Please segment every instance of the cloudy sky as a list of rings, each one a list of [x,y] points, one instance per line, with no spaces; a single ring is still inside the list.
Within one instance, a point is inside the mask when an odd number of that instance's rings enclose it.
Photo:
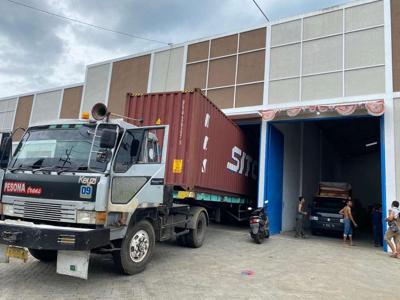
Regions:
[[[2,97],[84,81],[85,65],[164,46],[163,44],[141,40],[113,33],[98,30],[26,8],[4,0],[0,0],[0,10],[2,14],[0,21],[0,97]],[[176,43],[263,24],[265,20],[251,0],[62,0],[14,0],[22,3],[65,16],[112,29],[161,41]],[[271,20],[275,20],[347,2],[349,0],[257,0]]]

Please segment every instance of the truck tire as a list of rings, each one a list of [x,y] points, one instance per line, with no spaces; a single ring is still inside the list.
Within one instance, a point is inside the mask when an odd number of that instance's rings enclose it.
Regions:
[[[43,262],[53,262],[57,260],[57,251],[55,250],[45,250],[33,249],[29,249],[30,254],[35,258],[40,261]]]
[[[185,235],[186,241],[186,246],[194,248],[198,248],[201,247],[205,239],[206,232],[207,226],[207,218],[205,213],[203,212],[202,212],[194,216],[197,218],[193,221],[195,225],[195,229],[190,229],[189,234]]]
[[[150,260],[152,256],[155,244],[155,234],[154,229],[151,223],[147,221],[140,221],[140,222],[129,228],[125,237],[122,241],[120,250],[113,252],[113,258],[116,265],[123,274],[132,275],[142,272]]]

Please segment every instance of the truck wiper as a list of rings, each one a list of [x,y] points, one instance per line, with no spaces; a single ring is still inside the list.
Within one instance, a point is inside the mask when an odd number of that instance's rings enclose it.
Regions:
[[[71,167],[63,167],[61,170],[57,171],[58,176],[59,175],[65,172],[70,172],[77,171],[86,170],[89,168],[85,165],[83,164],[75,167],[69,166]]]
[[[32,171],[34,173],[42,171],[53,171],[57,172],[58,175],[62,173],[62,172],[73,171],[83,170],[87,169],[87,166],[83,165],[79,165],[78,167],[74,167],[68,166],[69,167],[62,166],[56,165],[58,166],[49,166],[37,169]]]
[[[32,167],[26,166],[21,166],[17,167],[9,169],[9,171],[13,173],[13,172],[18,171],[32,171]]]

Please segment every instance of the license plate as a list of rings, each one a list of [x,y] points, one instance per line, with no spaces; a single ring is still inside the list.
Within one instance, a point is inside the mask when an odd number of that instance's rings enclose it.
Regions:
[[[6,256],[9,257],[20,259],[26,262],[28,258],[28,251],[24,248],[22,248],[10,246],[7,249]]]

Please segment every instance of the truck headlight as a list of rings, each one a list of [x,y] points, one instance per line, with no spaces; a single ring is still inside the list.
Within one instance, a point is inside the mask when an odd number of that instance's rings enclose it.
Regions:
[[[77,223],[86,224],[105,224],[106,218],[106,214],[105,212],[87,211],[77,211],[76,221]]]
[[[314,221],[318,221],[319,220],[318,216],[310,216],[310,220]]]
[[[14,211],[13,206],[12,204],[5,204],[1,205],[3,206],[3,215],[12,216],[14,215]]]
[[[88,224],[95,224],[96,222],[96,212],[94,211],[77,211],[77,223]]]

